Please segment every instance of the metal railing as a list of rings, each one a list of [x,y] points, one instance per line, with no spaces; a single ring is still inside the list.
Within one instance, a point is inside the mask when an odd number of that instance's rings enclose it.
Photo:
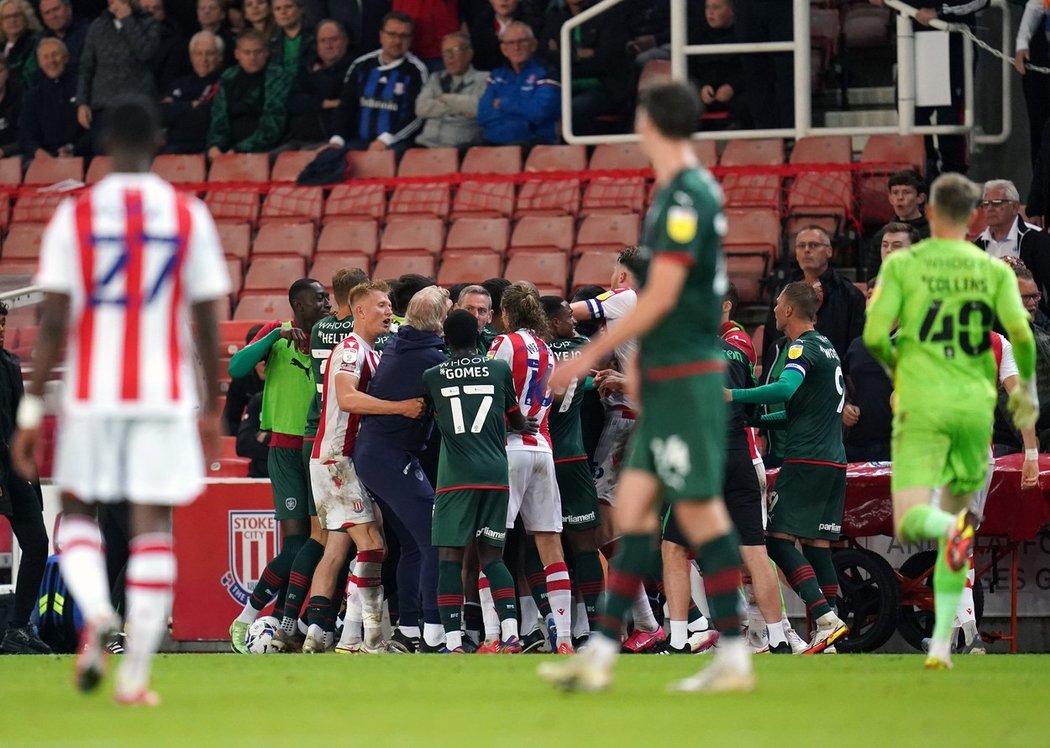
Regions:
[[[896,0],[883,0],[896,14],[898,86],[897,106],[898,120],[897,125],[825,127],[813,127],[810,82],[810,66],[811,62],[809,0],[793,0],[793,37],[792,41],[703,45],[686,44],[687,0],[671,0],[671,74],[673,79],[686,79],[686,57],[732,53],[749,54],[788,52],[793,53],[794,105],[794,128],[738,130],[694,133],[693,138],[699,140],[753,139],[776,137],[800,138],[809,135],[837,135],[860,136],[875,134],[974,135],[970,142],[997,144],[1005,142],[1011,133],[1009,63],[1003,59],[1001,103],[1002,119],[1001,131],[991,134],[976,133],[974,102],[973,40],[963,33],[964,100],[963,123],[956,125],[915,125],[914,115],[915,93],[915,62],[913,18],[917,10]],[[571,32],[579,26],[619,4],[624,0],[603,0],[568,20],[561,28],[560,51],[562,114],[562,135],[567,143],[591,145],[606,142],[635,142],[638,136],[632,134],[585,136],[575,134],[572,125],[572,61]],[[1005,0],[992,0],[991,4],[1003,14],[1002,49],[1010,48],[1010,9]],[[929,27],[947,30],[949,25],[934,19]]]

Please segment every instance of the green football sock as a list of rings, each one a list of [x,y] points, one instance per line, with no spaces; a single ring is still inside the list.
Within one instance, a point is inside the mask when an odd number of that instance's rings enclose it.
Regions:
[[[597,624],[598,599],[604,587],[604,574],[598,550],[590,550],[588,551],[577,551],[575,555],[575,569],[574,582],[585,607],[588,621],[592,630]]]
[[[731,639],[741,636],[741,620],[739,600],[739,588],[741,584],[742,565],[738,547],[739,538],[734,530],[706,543],[698,548],[696,554],[697,561],[703,575],[704,587],[710,609],[712,625],[723,638]]]
[[[290,570],[295,557],[308,536],[298,535],[283,537],[281,551],[272,559],[267,564],[260,579],[251,595],[251,605],[257,610],[264,608],[286,586]],[[278,604],[274,611],[280,611],[283,604],[283,598],[277,600]]]
[[[446,632],[459,632],[461,628],[461,612],[464,598],[461,573],[462,564],[455,561],[439,561],[437,599],[440,618]]]
[[[621,536],[618,553],[612,560],[604,599],[599,607],[599,615],[596,630],[612,641],[619,643],[626,613],[631,606],[638,593],[639,586],[647,576],[652,576],[657,567],[659,555],[658,539],[655,534],[636,534]]]
[[[815,572],[793,541],[769,536],[767,540],[767,548],[769,555],[784,572],[787,581],[806,605],[808,614],[815,619],[832,611],[820,588]]]
[[[935,616],[933,639],[937,641],[948,641],[951,637],[955,616],[967,579],[969,567],[965,566],[957,571],[952,571],[947,564],[945,549],[948,541],[943,537],[938,540],[938,550],[934,568],[933,581]]]
[[[530,544],[524,554],[524,568],[531,595],[535,602],[542,618],[546,620],[551,616],[552,612],[548,598],[546,582],[546,574],[537,550],[534,544]]]
[[[913,507],[906,512],[900,524],[900,530],[901,540],[908,543],[913,543],[931,539],[940,539],[945,536],[954,519],[953,515],[930,505],[919,505]]]
[[[505,563],[501,558],[486,564],[482,570],[488,580],[494,606],[501,622],[517,618],[518,613],[515,598],[515,590],[513,578]]]
[[[312,575],[324,552],[324,546],[312,538],[308,538],[295,556],[289,574],[289,578],[284,607],[281,616],[282,628],[291,633],[305,603],[310,586]]]
[[[818,583],[827,602],[832,608],[836,607],[839,590],[837,572],[834,565],[831,547],[821,547],[803,544],[802,549],[803,554],[814,570]]]

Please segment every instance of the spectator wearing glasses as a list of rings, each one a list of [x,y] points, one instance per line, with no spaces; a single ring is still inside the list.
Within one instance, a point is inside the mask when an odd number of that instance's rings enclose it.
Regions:
[[[1034,225],[1026,222],[1019,213],[1021,207],[1017,188],[1011,181],[1001,179],[985,182],[981,204],[988,227],[976,238],[975,243],[991,255],[1001,258],[1017,258],[1030,270],[1044,299],[1050,291],[1050,237]],[[1047,309],[1045,301],[1040,301],[1040,306],[1045,313]]]
[[[807,225],[797,232],[793,247],[798,269],[789,272],[772,295],[774,302],[784,286],[793,281],[803,281],[816,289],[818,306],[815,329],[830,341],[841,359],[845,357],[851,341],[862,334],[865,320],[865,296],[855,285],[830,264],[833,252],[831,238],[824,228],[816,225]],[[784,337],[776,332],[776,324],[771,303],[766,325],[766,349],[763,359],[764,371],[776,374],[774,364],[783,345]]]
[[[471,64],[473,53],[469,36],[462,32],[455,32],[445,36],[441,43],[441,53],[444,64],[444,71],[429,78],[415,104],[416,115],[425,120],[423,131],[417,140],[417,144],[429,147],[466,147],[480,142],[481,134],[477,123],[478,105],[487,83],[488,73],[476,70]]]

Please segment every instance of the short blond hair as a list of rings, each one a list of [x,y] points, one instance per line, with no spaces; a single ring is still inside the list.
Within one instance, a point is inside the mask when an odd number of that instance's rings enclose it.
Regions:
[[[366,296],[376,291],[388,294],[390,289],[389,285],[382,281],[372,280],[356,285],[349,291],[348,298],[348,305],[352,308],[362,299]]]
[[[427,286],[412,296],[407,308],[404,323],[420,331],[440,332],[448,310],[449,293],[446,289],[435,286]]]

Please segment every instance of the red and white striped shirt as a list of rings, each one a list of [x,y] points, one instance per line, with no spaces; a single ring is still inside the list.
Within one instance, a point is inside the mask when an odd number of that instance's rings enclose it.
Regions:
[[[338,462],[352,454],[360,422],[360,415],[348,413],[340,409],[336,395],[336,377],[340,374],[348,374],[358,378],[357,389],[364,392],[375,372],[379,356],[368,343],[356,333],[352,333],[333,348],[327,363],[321,391],[321,415],[311,457],[324,463]]]
[[[523,329],[500,335],[495,338],[489,350],[488,357],[503,360],[510,365],[516,394],[521,412],[527,417],[536,418],[539,422],[539,431],[536,435],[507,433],[507,450],[515,450],[552,452],[552,444],[549,432],[548,414],[552,400],[551,391],[548,383],[555,366],[555,357],[544,342],[533,335],[529,330]]]
[[[231,288],[218,235],[208,210],[200,200],[180,192],[153,174],[112,174],[81,194],[60,204],[43,235],[39,270],[35,282],[47,292],[69,295],[71,327],[67,359],[68,378],[64,396],[67,410],[119,415],[156,415],[191,411],[199,402],[188,311],[193,304],[225,297]]]

